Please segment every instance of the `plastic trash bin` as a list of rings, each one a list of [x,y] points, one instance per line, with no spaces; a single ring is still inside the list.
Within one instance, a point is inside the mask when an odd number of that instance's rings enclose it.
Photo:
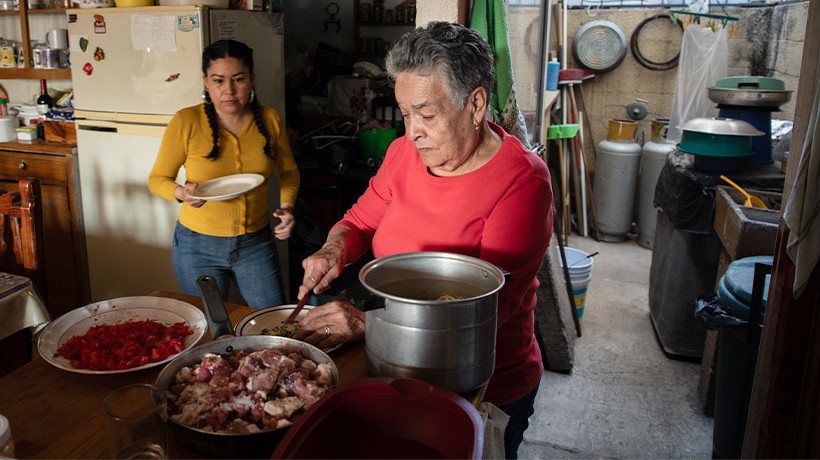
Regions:
[[[760,336],[773,257],[769,256],[755,256],[736,260],[731,263],[718,283],[717,294],[707,298],[699,298],[696,314],[708,328],[719,330],[716,376],[713,442],[713,458],[740,458],[754,377]]]

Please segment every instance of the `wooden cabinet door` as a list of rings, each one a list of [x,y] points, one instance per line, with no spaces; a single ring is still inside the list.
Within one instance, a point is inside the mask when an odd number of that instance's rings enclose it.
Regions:
[[[74,192],[73,173],[73,156],[0,151],[0,189],[10,191],[17,189],[17,180],[21,177],[36,177],[41,180],[43,208],[45,259],[47,284],[43,296],[52,319],[89,302],[84,247],[81,243],[85,236],[79,234],[78,210]]]

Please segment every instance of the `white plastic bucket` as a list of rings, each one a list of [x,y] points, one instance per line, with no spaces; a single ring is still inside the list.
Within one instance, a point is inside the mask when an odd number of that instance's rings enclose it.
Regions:
[[[593,264],[593,259],[586,253],[577,249],[566,247],[564,249],[566,256],[571,286],[575,303],[577,314],[580,319],[583,315],[587,288],[590,281]],[[558,248],[558,262],[563,269],[563,260],[560,253],[560,248]]]
[[[2,117],[0,120],[0,142],[17,141],[16,128],[18,125],[17,117]]]

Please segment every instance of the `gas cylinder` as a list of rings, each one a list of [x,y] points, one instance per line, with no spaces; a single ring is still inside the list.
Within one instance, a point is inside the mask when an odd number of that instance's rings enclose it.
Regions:
[[[598,143],[593,192],[599,233],[602,241],[615,242],[625,240],[633,222],[632,217],[637,185],[641,151],[641,145],[636,141],[637,123],[631,120],[615,119],[609,121],[608,138]]]
[[[642,148],[640,161],[639,184],[638,244],[645,248],[652,249],[653,245],[657,215],[657,211],[654,205],[655,188],[659,177],[668,156],[675,148],[675,144],[666,140],[666,132],[670,119],[654,119],[652,123],[652,130],[651,140],[645,143]]]

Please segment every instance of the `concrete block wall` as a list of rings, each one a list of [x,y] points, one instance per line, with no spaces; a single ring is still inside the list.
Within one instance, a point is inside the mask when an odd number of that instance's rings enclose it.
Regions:
[[[751,8],[728,8],[725,13],[740,19],[735,23],[741,32],[729,40],[728,75],[760,75],[783,79],[787,89],[796,91],[799,75],[808,8],[808,1]],[[640,123],[640,129],[648,140],[651,133],[651,123],[654,118],[669,118],[677,77],[677,67],[661,71],[650,70],[640,65],[628,49],[622,64],[609,72],[598,75],[582,84],[583,95],[593,134],[592,142],[587,137],[586,161],[589,168],[594,171],[594,156],[591,143],[605,139],[609,119],[627,117],[626,105],[638,98],[646,100],[649,114]],[[536,7],[510,7],[508,18],[511,48],[519,106],[533,119],[537,103],[539,18],[540,10]],[[669,9],[647,8],[617,8],[592,10],[570,10],[567,19],[567,45],[568,67],[579,68],[571,52],[573,34],[585,23],[595,19],[607,19],[619,25],[629,41],[636,27],[646,18],[659,14],[668,13]],[[794,116],[795,97],[793,93],[791,100],[772,116],[790,121]],[[658,47],[679,46],[680,41],[674,42],[675,30],[670,26],[669,36],[656,41]],[[553,25],[549,49],[557,51],[556,30]],[[667,57],[669,50],[642,50],[658,57]]]

